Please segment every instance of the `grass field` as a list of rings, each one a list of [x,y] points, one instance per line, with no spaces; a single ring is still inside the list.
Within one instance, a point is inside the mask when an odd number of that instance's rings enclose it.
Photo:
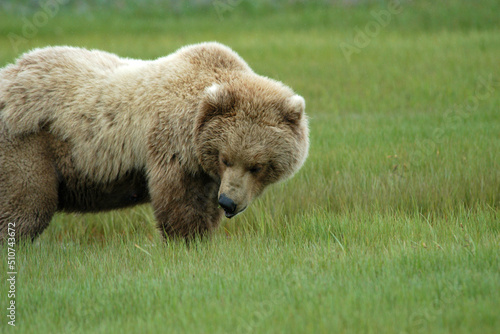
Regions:
[[[26,38],[26,20],[33,22],[34,12],[22,18],[0,13],[0,67],[12,61],[21,53],[33,47],[62,44],[102,49],[130,57],[153,58],[165,55],[186,44],[215,39],[234,48],[258,73],[283,81],[306,98],[311,130],[311,152],[305,167],[291,181],[273,187],[242,215],[225,222],[211,237],[188,246],[181,242],[163,243],[155,228],[150,206],[96,215],[59,214],[36,243],[16,245],[16,328],[7,325],[7,246],[1,246],[0,332],[34,333],[498,333],[500,326],[500,83],[500,4],[496,1],[446,1],[437,3],[416,0],[407,2],[382,25],[371,11],[389,10],[387,2],[357,6],[253,8],[232,0],[230,9],[219,15],[214,11],[172,15],[149,13],[115,15],[105,12],[89,16],[62,9]],[[13,48],[12,33],[21,38]]]

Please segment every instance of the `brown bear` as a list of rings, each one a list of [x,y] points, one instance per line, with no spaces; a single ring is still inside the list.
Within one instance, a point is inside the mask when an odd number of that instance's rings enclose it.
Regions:
[[[289,178],[302,166],[308,153],[309,141],[304,99],[281,83],[254,73],[242,58],[226,46],[212,42],[183,47],[171,55],[150,61],[121,58],[107,52],[70,47],[49,47],[30,51],[13,63],[0,70],[0,237],[34,238],[46,228],[55,212],[96,212],[152,202],[159,230],[166,236],[190,237],[204,234],[217,226],[223,212],[230,218],[241,212],[270,184]]]

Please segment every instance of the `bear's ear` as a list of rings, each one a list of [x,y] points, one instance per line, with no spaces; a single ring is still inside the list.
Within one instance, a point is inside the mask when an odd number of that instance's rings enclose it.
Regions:
[[[215,117],[225,115],[225,116],[234,114],[236,99],[234,93],[223,86],[214,83],[214,84],[204,90],[202,99],[199,104],[198,115],[196,119],[195,134],[196,140],[200,140],[202,131]]]
[[[284,119],[288,122],[292,124],[298,124],[302,118],[305,110],[305,102],[304,98],[299,95],[294,95],[291,97],[287,98],[284,104],[284,109],[282,112]]]
[[[218,84],[214,83],[209,87],[205,89],[205,93],[204,100],[201,105],[201,113],[205,119],[207,119],[219,115],[226,114],[233,111],[235,104],[236,100],[233,93]]]

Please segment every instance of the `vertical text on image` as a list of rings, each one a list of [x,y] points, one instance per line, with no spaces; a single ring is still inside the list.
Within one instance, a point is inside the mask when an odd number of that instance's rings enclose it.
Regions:
[[[7,312],[8,324],[15,327],[16,317],[16,277],[17,273],[16,269],[15,230],[15,222],[8,222],[7,257],[7,280],[9,287],[7,296],[9,301],[8,303]]]

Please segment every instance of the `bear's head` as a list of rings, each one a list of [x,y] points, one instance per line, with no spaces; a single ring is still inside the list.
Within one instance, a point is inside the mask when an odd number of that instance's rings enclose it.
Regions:
[[[301,96],[294,94],[291,89],[276,81],[253,74],[245,77],[232,80],[228,82],[215,84],[205,89],[203,99],[200,104],[195,137],[198,158],[202,167],[209,175],[220,183],[219,194],[219,203],[229,218],[243,211],[270,184],[287,179],[300,169],[307,157],[309,145],[309,134],[307,118],[304,111],[306,103]]]

